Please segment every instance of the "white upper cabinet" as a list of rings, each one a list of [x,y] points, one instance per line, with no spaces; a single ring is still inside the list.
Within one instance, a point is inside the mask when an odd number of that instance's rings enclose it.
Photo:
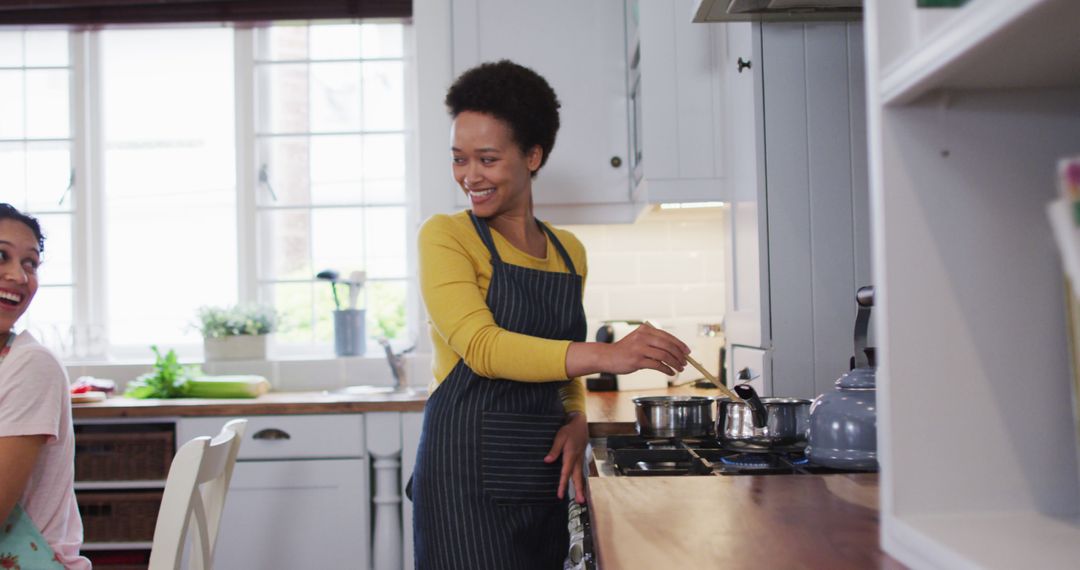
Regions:
[[[629,0],[627,4],[627,50],[631,145],[630,160],[635,200],[652,203],[726,200],[723,142],[723,116],[730,108],[725,103],[723,84],[725,78],[723,69],[724,27],[692,23],[695,0],[658,1],[654,0]]]
[[[730,222],[726,333],[733,355],[736,347],[754,347],[766,350],[763,383],[771,395],[810,398],[831,389],[835,379],[849,368],[855,312],[855,291],[870,281],[862,34],[859,22],[782,22],[711,24],[727,30],[725,80],[728,104],[726,146],[730,195]]]
[[[1073,385],[1075,370],[1070,368],[1063,274],[1045,208],[1057,195],[1055,179],[1057,159],[1080,154],[1080,3],[1073,0],[969,0],[961,9],[918,10],[914,1],[879,0],[866,2],[868,111],[876,318],[879,350],[878,391],[882,542],[885,552],[912,568],[1067,568],[1080,561],[1080,490]]]
[[[482,62],[509,59],[533,69],[549,80],[561,103],[561,125],[551,157],[534,181],[533,193],[538,217],[559,223],[603,223],[632,221],[637,212],[631,203],[628,152],[628,111],[623,0],[543,0],[452,0],[453,71],[455,76]],[[459,194],[458,205],[467,206],[464,196]]]

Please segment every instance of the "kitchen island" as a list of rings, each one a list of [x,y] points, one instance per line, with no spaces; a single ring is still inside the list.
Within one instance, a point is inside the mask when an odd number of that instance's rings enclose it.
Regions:
[[[587,484],[594,545],[600,568],[634,569],[669,568],[880,568],[898,569],[904,567],[879,550],[878,479],[877,473],[813,475],[768,475],[653,477],[602,476],[602,470],[594,470]],[[683,387],[673,389],[626,392],[588,392],[587,405],[591,437],[597,442],[610,435],[635,433],[634,396],[674,394],[713,396],[717,391]],[[603,450],[595,450],[601,461]]]

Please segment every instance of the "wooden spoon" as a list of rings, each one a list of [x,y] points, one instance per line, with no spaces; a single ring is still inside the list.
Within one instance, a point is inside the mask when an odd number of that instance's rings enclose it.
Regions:
[[[730,399],[734,402],[745,403],[738,395],[731,390],[693,358],[688,355],[686,357],[687,361],[703,375],[705,379],[711,382],[717,386],[724,396]],[[644,323],[654,328],[658,328],[650,322],[646,320]]]

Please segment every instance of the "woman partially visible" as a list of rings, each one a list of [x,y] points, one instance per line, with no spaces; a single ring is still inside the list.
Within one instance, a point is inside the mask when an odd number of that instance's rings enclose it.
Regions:
[[[0,202],[0,520],[6,521],[0,531],[0,568],[46,569],[51,568],[90,569],[90,561],[79,555],[83,529],[74,493],[74,445],[68,377],[59,360],[27,332],[15,334],[14,324],[26,311],[38,288],[37,272],[44,246],[44,238],[38,220]]]

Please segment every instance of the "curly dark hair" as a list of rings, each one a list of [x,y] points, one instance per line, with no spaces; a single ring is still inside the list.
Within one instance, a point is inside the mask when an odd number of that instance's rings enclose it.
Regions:
[[[457,78],[446,94],[445,103],[451,116],[455,118],[463,111],[472,111],[488,114],[507,124],[514,140],[525,154],[537,144],[542,150],[541,167],[546,163],[551,153],[560,124],[559,113],[560,104],[554,91],[543,77],[531,69],[508,60],[480,64],[466,71]]]
[[[20,222],[27,226],[33,233],[37,241],[38,249],[38,253],[43,253],[45,237],[43,233],[38,220],[34,217],[20,211],[10,204],[6,203],[0,203],[0,220],[9,219]]]

